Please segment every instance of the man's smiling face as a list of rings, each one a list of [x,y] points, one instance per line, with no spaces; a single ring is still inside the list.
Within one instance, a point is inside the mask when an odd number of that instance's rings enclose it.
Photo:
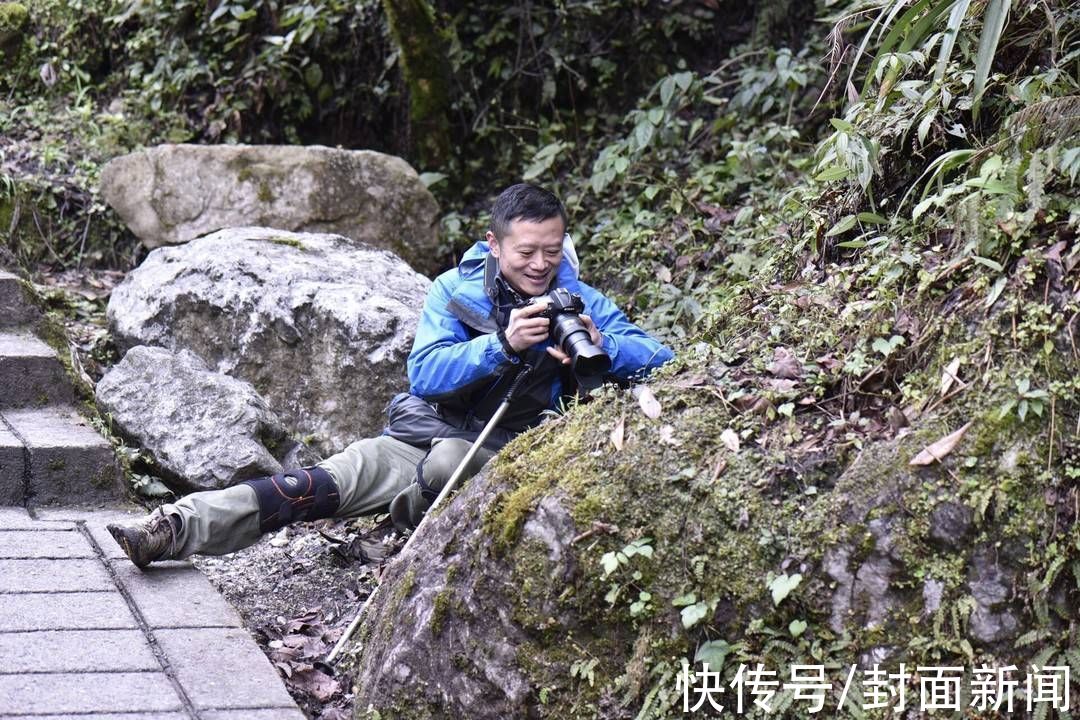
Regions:
[[[515,220],[511,222],[509,231],[499,240],[489,230],[487,237],[492,255],[498,259],[501,276],[519,292],[528,297],[538,296],[547,292],[561,261],[565,227],[561,218],[557,216],[541,221]]]

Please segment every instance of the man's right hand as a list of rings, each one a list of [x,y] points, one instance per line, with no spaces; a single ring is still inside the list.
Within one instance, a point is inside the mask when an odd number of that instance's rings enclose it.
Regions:
[[[550,329],[550,319],[536,316],[546,308],[546,302],[536,302],[536,303],[512,310],[509,317],[509,323],[505,333],[507,342],[514,351],[520,353],[532,346],[543,341],[548,337]]]

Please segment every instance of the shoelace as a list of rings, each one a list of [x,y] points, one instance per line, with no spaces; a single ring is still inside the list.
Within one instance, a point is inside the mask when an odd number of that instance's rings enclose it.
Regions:
[[[169,557],[174,558],[176,554],[178,535],[170,516],[166,514],[160,506],[156,511],[158,514],[154,520],[155,524],[163,522],[168,527],[170,535]]]

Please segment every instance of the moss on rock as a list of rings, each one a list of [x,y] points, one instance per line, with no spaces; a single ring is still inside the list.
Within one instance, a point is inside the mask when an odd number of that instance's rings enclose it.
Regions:
[[[2,2],[0,6],[0,55],[10,56],[15,54],[22,43],[22,39],[30,20],[29,13],[25,5],[15,2]]]

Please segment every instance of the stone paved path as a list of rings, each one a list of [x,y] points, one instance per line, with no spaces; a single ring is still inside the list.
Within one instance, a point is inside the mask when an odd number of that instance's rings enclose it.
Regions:
[[[142,572],[131,565],[104,527],[108,522],[131,517],[118,511],[85,511],[69,508],[40,509],[32,513],[17,507],[0,507],[0,718],[66,718],[96,720],[302,720],[304,716],[287,693],[276,671],[241,624],[239,616],[202,575],[187,562],[159,563]]]
[[[132,566],[104,528],[109,521],[133,518],[118,511],[87,511],[55,505],[112,506],[121,503],[123,480],[111,446],[74,407],[76,396],[58,351],[40,339],[44,321],[27,284],[0,268],[0,718],[33,718],[257,720],[303,720],[304,716],[291,699],[277,673],[240,622],[239,616],[190,563],[160,563],[143,572]]]

